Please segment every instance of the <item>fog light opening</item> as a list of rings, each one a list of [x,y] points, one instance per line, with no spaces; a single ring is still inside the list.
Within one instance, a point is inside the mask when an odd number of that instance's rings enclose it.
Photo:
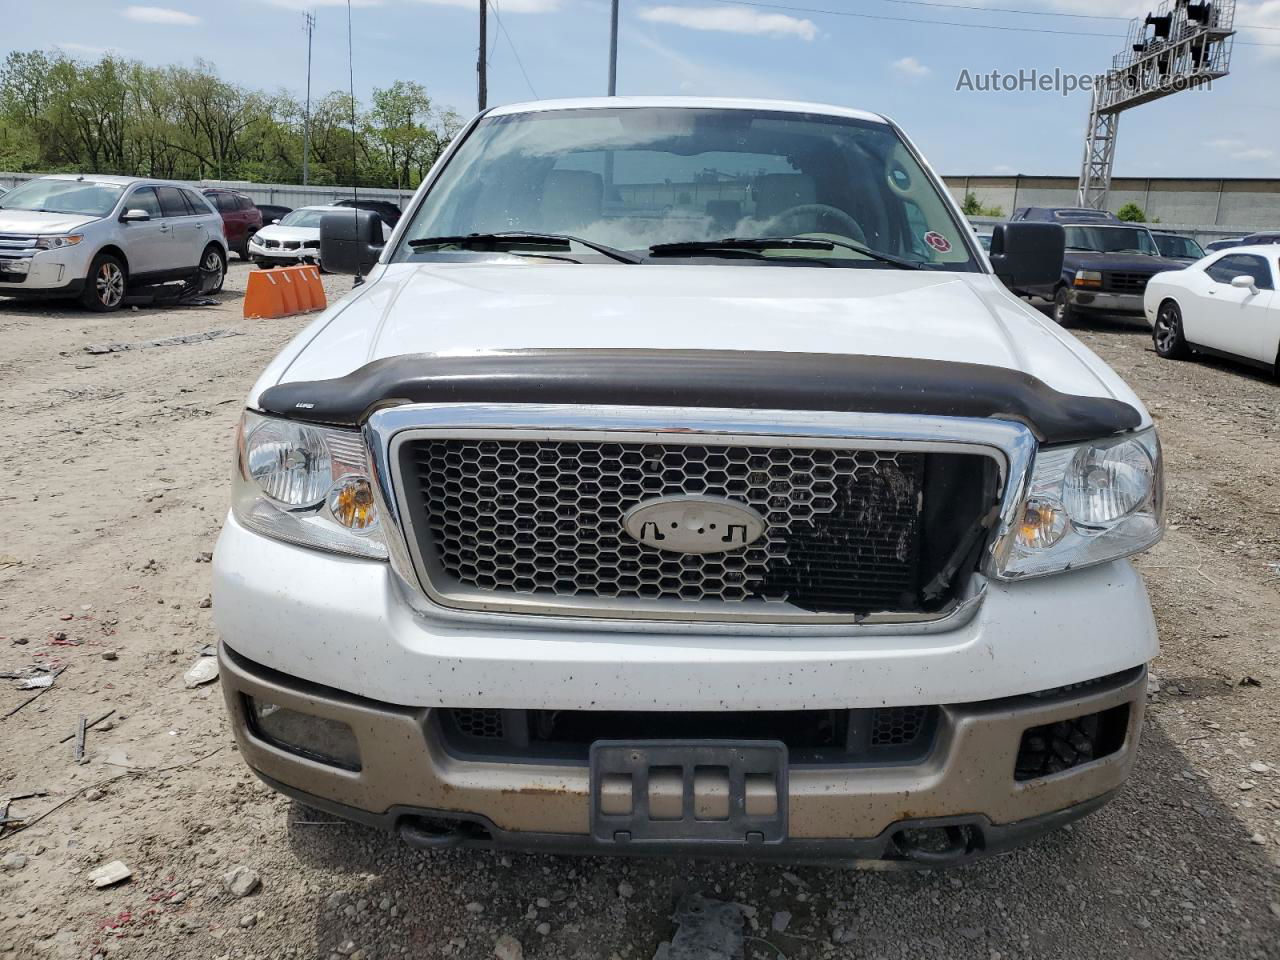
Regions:
[[[1123,747],[1127,734],[1130,706],[1126,703],[1106,710],[1055,723],[1030,728],[1023,732],[1015,764],[1014,778],[1016,782],[1023,782],[1064,772],[1104,758],[1117,752]]]
[[[246,696],[245,706],[251,732],[257,739],[283,750],[308,759],[354,772],[362,769],[357,741],[349,725],[335,720],[304,713]]]

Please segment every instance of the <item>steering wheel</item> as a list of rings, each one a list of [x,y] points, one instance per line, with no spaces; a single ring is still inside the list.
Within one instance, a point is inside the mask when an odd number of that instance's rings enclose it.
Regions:
[[[857,221],[842,209],[824,203],[807,203],[794,206],[776,215],[767,222],[764,229],[766,233],[774,233],[788,235],[798,232],[798,230],[784,230],[782,225],[794,219],[807,215],[811,215],[819,217],[828,216],[838,221],[846,231],[845,236],[863,245],[867,244],[865,233]]]

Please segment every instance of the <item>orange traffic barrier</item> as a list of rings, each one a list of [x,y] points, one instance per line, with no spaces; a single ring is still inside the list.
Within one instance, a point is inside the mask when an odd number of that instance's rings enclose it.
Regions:
[[[273,318],[324,309],[327,303],[318,268],[313,265],[301,265],[270,270],[252,270],[248,276],[243,311],[244,318]]]

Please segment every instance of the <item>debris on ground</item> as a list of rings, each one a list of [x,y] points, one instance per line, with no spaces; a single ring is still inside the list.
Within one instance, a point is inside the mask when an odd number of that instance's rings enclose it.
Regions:
[[[114,885],[132,877],[132,870],[120,860],[114,860],[90,871],[88,877],[95,888],[102,888]]]
[[[497,960],[523,960],[523,948],[521,942],[508,934],[502,934],[495,943],[494,954]]]
[[[239,331],[219,329],[193,334],[130,343],[116,342],[99,345],[88,345],[84,347],[85,352],[94,355],[123,352],[160,347],[189,344],[227,337],[242,336]]]
[[[218,678],[218,663],[216,658],[202,656],[184,673],[184,681],[187,688],[194,688],[208,683]]]
[[[110,717],[116,713],[115,708],[107,711],[95,719],[86,723],[84,728],[87,730],[97,727]],[[65,743],[75,738],[78,734],[78,729],[77,731],[67,735],[60,740],[59,743]],[[103,726],[103,730],[110,729],[109,727]]]
[[[663,943],[655,954],[655,960],[734,960],[744,955],[743,915],[737,904],[710,899],[695,893],[684,897],[679,901],[673,918],[678,928],[669,943]]]
[[[243,898],[255,892],[261,885],[261,878],[255,869],[245,866],[237,866],[223,875],[223,883],[226,890],[237,898]]]

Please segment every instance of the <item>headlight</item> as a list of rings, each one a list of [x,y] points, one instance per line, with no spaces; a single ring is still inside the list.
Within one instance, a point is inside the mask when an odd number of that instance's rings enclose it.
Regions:
[[[42,250],[57,249],[70,246],[78,245],[83,239],[82,235],[74,234],[70,235],[37,237],[35,243],[35,247]]]
[[[249,244],[262,246],[262,241],[258,234],[256,233],[249,237]]]
[[[362,435],[357,431],[326,428],[245,412],[237,436],[237,461],[234,479],[233,514],[242,525],[271,537],[311,547],[382,560],[387,556],[373,490],[372,470]]]
[[[1139,434],[1068,446],[1046,448],[1038,451],[1030,482],[1013,528],[1006,533],[997,547],[995,574],[1003,579],[1030,577],[1088,566],[1140,552],[1155,544],[1163,534],[1163,474],[1160,444],[1154,428]]]
[[[1078,270],[1074,276],[1073,285],[1077,287],[1100,287],[1102,283],[1102,275],[1099,271]]]

